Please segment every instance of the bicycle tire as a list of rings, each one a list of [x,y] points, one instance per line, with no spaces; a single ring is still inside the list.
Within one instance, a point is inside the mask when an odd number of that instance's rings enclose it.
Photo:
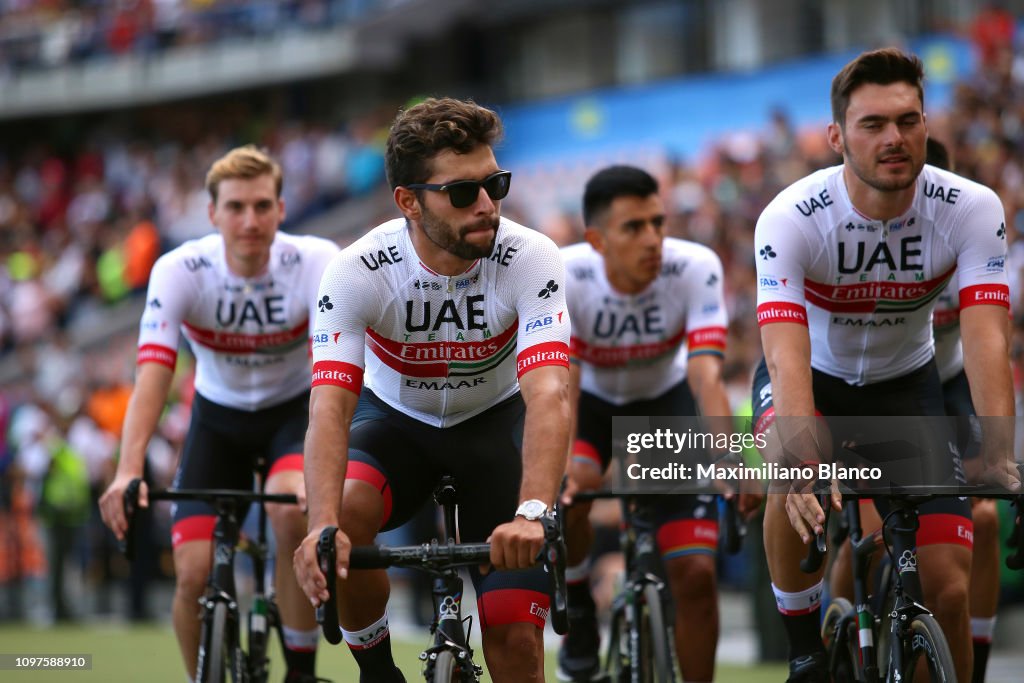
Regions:
[[[208,618],[204,619],[201,640],[201,644],[204,649],[200,657],[202,669],[198,678],[203,683],[225,683],[226,646],[228,613],[227,603],[217,602]]]
[[[442,650],[438,655],[433,666],[433,674],[431,680],[435,683],[459,683],[461,676],[456,673],[456,661],[453,653],[448,650]]]
[[[906,664],[903,680],[907,681],[916,680],[915,674],[919,664],[922,660],[927,664],[929,675],[927,680],[933,683],[955,683],[957,679],[954,663],[948,643],[936,619],[929,614],[921,614],[914,618],[909,628],[910,642],[904,646],[907,653]]]
[[[613,609],[610,621],[609,639],[603,669],[607,676],[608,683],[627,683],[630,677],[630,669],[628,653],[628,628],[624,606],[620,605]]]
[[[643,590],[644,608],[641,612],[641,650],[645,656],[644,661],[649,664],[643,679],[652,683],[675,683],[672,643],[670,642],[671,630],[665,620],[661,593],[656,585],[648,583]],[[649,642],[649,647],[644,645]]]
[[[836,597],[829,605],[822,620],[821,635],[826,652],[831,676],[836,683],[854,683],[857,679],[857,671],[859,667],[859,646],[856,615],[852,605],[846,598]],[[846,622],[845,633],[839,633],[840,620],[848,615],[854,616]]]

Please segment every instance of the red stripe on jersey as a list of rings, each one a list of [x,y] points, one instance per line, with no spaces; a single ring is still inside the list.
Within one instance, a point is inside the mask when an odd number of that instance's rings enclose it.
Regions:
[[[363,376],[363,369],[349,363],[338,361],[322,360],[314,363],[312,375],[312,387],[323,385],[338,386],[349,390],[356,394],[360,393]]]
[[[920,282],[900,282],[878,281],[859,282],[843,285],[830,285],[805,279],[805,293],[808,303],[832,312],[870,313],[880,309],[879,303],[888,303],[901,307],[897,310],[908,310],[906,305],[919,301],[923,303],[946,284],[956,269],[955,265],[934,279]]]
[[[450,362],[477,363],[486,361],[501,351],[515,336],[518,330],[518,318],[508,328],[495,337],[480,341],[404,342],[396,341],[383,336],[370,328],[366,329],[368,347],[384,364],[402,375],[417,377],[448,377]]]
[[[198,328],[186,322],[184,326],[190,338],[197,343],[215,351],[239,353],[249,353],[264,349],[287,345],[308,337],[308,319],[288,330],[279,332],[259,334],[250,334],[234,333]]]
[[[724,354],[726,343],[726,339],[727,331],[725,327],[709,327],[694,330],[688,333],[687,338],[688,354],[692,355],[711,352],[715,353]]]
[[[959,291],[961,309],[965,308],[969,306],[986,304],[1003,306],[1009,308],[1010,304],[1010,295],[1008,286],[1003,284],[992,284],[988,285],[976,285],[963,288]]]
[[[146,344],[139,347],[137,358],[137,365],[141,365],[149,362],[154,362],[165,366],[173,370],[176,365],[176,350],[161,345],[153,344]]]
[[[606,347],[589,344],[578,337],[571,337],[570,344],[573,357],[597,367],[620,367],[637,360],[653,360],[678,349],[686,335],[685,328],[680,330],[670,338],[656,343],[631,345],[614,347]]]
[[[786,322],[808,325],[806,310],[804,306],[798,304],[787,302],[769,302],[761,304],[757,307],[757,318],[759,326],[773,323]]]
[[[553,341],[534,345],[520,352],[517,357],[517,377],[521,378],[528,371],[544,366],[552,365],[568,368],[569,364],[568,347],[566,343]]]

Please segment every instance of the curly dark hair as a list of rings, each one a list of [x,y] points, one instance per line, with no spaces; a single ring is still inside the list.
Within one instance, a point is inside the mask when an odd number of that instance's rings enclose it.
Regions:
[[[387,180],[392,190],[399,186],[425,182],[432,174],[431,163],[437,154],[449,148],[460,154],[469,153],[481,145],[493,146],[502,138],[503,128],[497,113],[470,100],[460,100],[452,98],[429,98],[398,114],[391,126],[386,146],[385,161]]]

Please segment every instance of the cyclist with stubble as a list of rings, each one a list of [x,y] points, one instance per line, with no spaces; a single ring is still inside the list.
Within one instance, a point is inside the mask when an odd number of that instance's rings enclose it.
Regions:
[[[116,476],[99,501],[104,520],[120,540],[128,529],[122,495],[131,480],[142,477],[147,444],[157,426],[170,390],[181,333],[188,340],[196,359],[195,393],[190,425],[173,485],[193,489],[252,489],[257,458],[264,461],[265,492],[304,496],[302,441],[307,424],[309,393],[309,329],[316,310],[316,292],[323,269],[339,248],[331,241],[311,236],[293,236],[277,230],[285,215],[279,163],[251,145],[234,149],[213,164],[205,181],[210,196],[209,217],[218,232],[186,243],[161,257],[153,267],[140,329],[136,380],[126,415]],[[208,503],[189,501],[172,506],[172,543],[176,584],[172,612],[173,625],[189,677],[195,676],[200,636],[199,600],[205,589],[212,561],[215,512]],[[300,505],[267,505],[267,512],[276,542],[275,589],[282,619],[288,682],[313,681],[318,632],[314,614],[293,575],[290,557],[304,535],[306,521]],[[139,492],[139,506],[149,506],[144,482]]]
[[[549,607],[545,572],[533,563],[544,543],[540,516],[549,513],[564,471],[569,441],[568,359],[569,319],[565,309],[563,267],[556,245],[543,235],[500,217],[500,202],[509,192],[510,174],[498,167],[493,149],[503,131],[497,114],[470,101],[431,98],[399,114],[391,126],[385,156],[387,177],[402,217],[382,224],[339,254],[329,265],[322,280],[313,349],[313,385],[305,472],[310,513],[309,533],[294,555],[295,570],[304,591],[315,605],[327,599],[327,580],[337,580],[339,616],[344,638],[359,666],[361,683],[404,681],[392,658],[386,609],[390,585],[384,570],[348,572],[349,548],[371,543],[379,531],[401,525],[421,507],[442,475],[452,474],[458,482],[461,542],[491,541],[491,571],[473,570],[487,668],[495,683],[543,680],[543,627]],[[317,566],[316,545],[323,528],[336,526],[337,569],[326,578]]]
[[[944,416],[942,385],[934,359],[931,316],[935,298],[956,271],[958,279],[964,364],[978,415],[1012,417],[1014,408],[1008,350],[1006,249],[1003,207],[993,191],[962,177],[925,164],[927,128],[923,105],[923,68],[919,59],[892,48],[863,53],[844,67],[831,82],[832,121],[827,128],[828,144],[843,157],[843,164],[814,173],[782,191],[762,213],[755,230],[755,257],[758,273],[758,317],[765,357],[754,379],[755,429],[776,429],[792,462],[813,465],[829,455],[816,439],[815,410],[826,416]],[[806,544],[822,531],[824,513],[806,483],[774,482],[765,515],[765,547],[775,596],[790,644],[790,682],[829,680],[819,631],[821,574],[807,575],[798,568]],[[971,646],[967,602],[971,562],[970,509],[967,499],[941,498],[922,504],[918,536],[920,572],[926,604],[936,615],[951,647],[960,681],[971,678]],[[1012,470],[1012,423],[995,421],[986,424],[982,453],[992,475],[1011,490],[1019,485]],[[925,434],[946,457],[949,478],[959,471],[953,434]],[[842,498],[834,492],[830,503],[838,511]]]
[[[665,236],[666,216],[657,181],[644,170],[629,166],[612,166],[595,173],[585,185],[583,204],[586,242],[566,247],[562,251],[567,273],[567,303],[572,322],[570,385],[576,429],[568,470],[567,503],[576,491],[597,490],[612,459],[612,421],[614,416],[716,416],[731,425],[731,413],[721,372],[725,347],[727,322],[721,261],[711,249],[697,243]],[[665,495],[655,502],[658,545],[675,606],[675,645],[681,673],[685,681],[712,681],[719,623],[715,558],[718,542],[717,502],[714,495]],[[570,628],[559,653],[559,677],[566,681],[589,681],[599,677],[599,638],[595,605],[590,591],[588,554],[594,535],[588,519],[590,503],[570,506],[566,518]],[[752,512],[760,502],[757,497],[742,496],[743,512]]]

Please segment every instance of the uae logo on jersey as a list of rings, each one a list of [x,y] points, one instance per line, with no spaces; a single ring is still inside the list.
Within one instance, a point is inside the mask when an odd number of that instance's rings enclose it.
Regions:
[[[550,297],[552,293],[556,292],[559,288],[558,284],[555,283],[554,280],[550,280],[542,290],[538,293],[538,297],[546,299]]]
[[[329,296],[325,295],[318,301],[318,307],[320,312],[328,311],[333,309],[333,305],[330,301]]]
[[[777,256],[776,252],[772,249],[771,245],[766,244],[761,250],[760,248],[759,254],[763,260],[767,260],[770,258],[774,258]]]

